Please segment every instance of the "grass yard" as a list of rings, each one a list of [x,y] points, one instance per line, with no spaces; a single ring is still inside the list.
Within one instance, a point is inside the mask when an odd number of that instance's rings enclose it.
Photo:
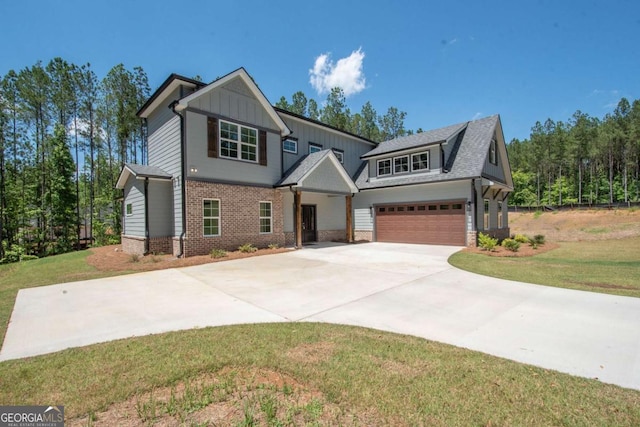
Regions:
[[[417,338],[353,327],[307,323],[286,323],[209,328],[117,341],[23,360],[0,362],[0,403],[41,404],[46,401],[65,405],[68,425],[222,425],[237,426],[260,425],[474,425],[640,425],[640,392],[567,375]]]
[[[459,252],[450,257],[449,262],[458,268],[489,276],[537,284],[627,296],[640,297],[640,236],[625,239],[573,242],[559,242],[560,248],[535,256],[519,258],[509,257],[489,257],[485,255],[463,252]]]

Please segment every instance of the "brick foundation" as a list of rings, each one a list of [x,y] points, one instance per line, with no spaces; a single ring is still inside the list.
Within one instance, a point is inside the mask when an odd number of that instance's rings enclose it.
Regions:
[[[373,231],[367,230],[355,230],[354,233],[354,240],[357,241],[369,241],[369,242],[373,241]]]
[[[474,248],[472,247],[477,247],[477,232],[475,231],[467,231],[467,245],[465,246],[469,247]]]
[[[121,235],[122,252],[133,254],[144,255],[145,251],[145,237]],[[156,237],[149,240],[149,252],[156,254],[176,254],[178,253],[173,251],[172,238],[170,237]]]
[[[283,230],[283,217],[282,194],[278,189],[224,184],[187,180],[186,185],[187,211],[187,233],[184,241],[185,247],[185,256],[205,255],[215,248],[225,249],[231,251],[246,243],[250,243],[257,247],[266,247],[270,244],[285,245],[285,234]],[[203,199],[220,199],[220,236],[203,236]],[[259,205],[260,201],[272,201],[272,233],[266,234],[260,234],[259,211]]]
[[[317,238],[319,242],[342,241],[346,241],[346,230],[317,230]]]
[[[145,251],[145,237],[121,235],[121,243],[123,252],[132,254],[143,255]]]
[[[285,246],[289,247],[291,246],[295,246],[295,233],[293,232],[286,232],[284,233],[285,237]]]
[[[168,236],[169,237],[159,237],[151,238],[149,242],[149,252],[155,254],[173,254],[173,248],[172,237]]]

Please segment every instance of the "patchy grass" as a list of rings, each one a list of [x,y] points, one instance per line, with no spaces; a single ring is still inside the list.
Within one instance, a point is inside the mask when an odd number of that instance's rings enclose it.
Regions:
[[[545,285],[626,296],[640,297],[640,236],[626,239],[558,243],[560,248],[538,255],[525,258],[497,258],[473,253],[459,252],[449,258],[449,262],[458,268],[493,277]]]
[[[59,283],[93,279],[104,277],[113,276],[114,272],[102,272],[87,264],[86,259],[91,253],[87,251],[81,251],[24,262],[0,265],[0,342],[4,342],[4,337],[17,294],[20,289],[43,286]]]
[[[412,337],[353,327],[307,323],[244,325],[177,332],[100,344],[27,359],[0,363],[0,404],[38,404],[52,402],[64,404],[68,425],[154,425],[443,425],[640,425],[640,392],[522,364],[451,346]]]

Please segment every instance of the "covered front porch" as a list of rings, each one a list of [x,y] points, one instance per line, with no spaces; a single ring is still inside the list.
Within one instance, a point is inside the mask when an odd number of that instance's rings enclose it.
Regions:
[[[310,154],[295,164],[277,185],[283,193],[285,244],[298,247],[315,242],[338,241],[353,242],[353,236],[352,197],[358,190],[354,183],[331,149]]]

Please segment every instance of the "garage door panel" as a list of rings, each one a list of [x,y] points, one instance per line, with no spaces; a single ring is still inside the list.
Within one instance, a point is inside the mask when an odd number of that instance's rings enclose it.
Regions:
[[[423,203],[407,205],[400,205],[380,206],[376,208],[376,240],[382,242],[411,243],[455,245],[464,245],[466,241],[464,202],[460,201],[453,202]]]

